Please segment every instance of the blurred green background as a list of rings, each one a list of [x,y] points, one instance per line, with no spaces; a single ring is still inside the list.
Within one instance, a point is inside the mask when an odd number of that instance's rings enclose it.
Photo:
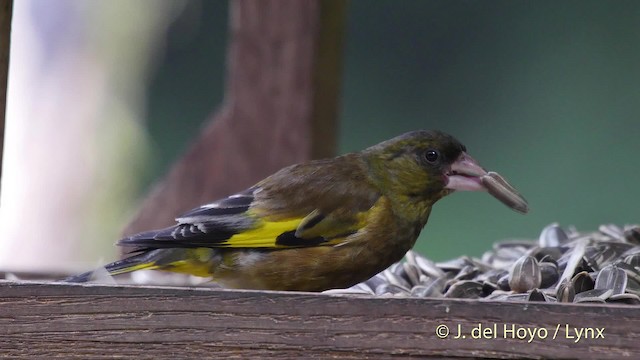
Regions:
[[[552,222],[590,232],[605,223],[640,223],[636,204],[640,196],[640,141],[640,1],[592,1],[350,0],[348,10],[338,152],[356,151],[407,131],[419,129],[441,129],[458,137],[485,168],[502,173],[530,202],[531,213],[522,217],[484,193],[457,193],[440,201],[435,207],[416,249],[434,259],[480,254],[496,241],[512,238],[536,238],[543,227]],[[223,100],[229,7],[226,0],[164,0],[58,1],[22,0],[14,3],[10,73],[0,215],[0,269],[74,272],[103,264],[119,256],[113,244],[151,185],[180,156]]]
[[[638,223],[640,141],[640,1],[433,1],[351,0],[349,5],[342,99],[339,153],[355,151],[404,132],[422,128],[444,130],[458,137],[483,167],[500,172],[529,199],[531,212],[524,217],[511,211],[485,193],[456,193],[437,204],[417,246],[417,250],[439,260],[464,254],[479,255],[495,241],[508,238],[536,238],[543,227],[552,222],[575,226],[580,230],[592,230],[604,223]],[[148,84],[148,125],[154,145],[155,162],[148,179],[162,174],[197,132],[213,105],[222,101],[226,35],[227,3],[220,1],[191,2],[170,27],[166,51]]]

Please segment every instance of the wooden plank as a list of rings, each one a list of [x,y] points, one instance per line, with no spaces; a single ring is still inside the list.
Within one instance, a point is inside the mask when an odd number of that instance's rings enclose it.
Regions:
[[[244,189],[285,166],[315,158],[333,156],[336,150],[336,132],[342,58],[342,43],[346,5],[344,0],[235,0],[230,2],[230,42],[228,50],[228,69],[225,102],[184,156],[174,165],[166,177],[153,189],[124,233],[128,234],[171,225],[175,217],[184,211]]]
[[[621,305],[603,305],[483,302],[472,300],[389,298],[354,298],[305,293],[245,291],[193,288],[141,287],[15,282],[0,282],[0,353],[7,357],[28,358],[76,357],[86,359],[114,357],[166,359],[185,358],[218,358],[225,356],[240,358],[311,358],[367,358],[371,357],[422,358],[558,358],[603,359],[640,358],[640,308]],[[436,327],[445,324],[451,329],[451,334],[446,340],[436,337]],[[575,329],[601,329],[602,338],[596,330],[588,330],[589,338],[577,339]],[[485,327],[484,339],[472,339],[472,328]],[[460,325],[466,338],[454,339]],[[536,333],[531,342],[527,329]],[[495,323],[497,334],[490,334]]]
[[[8,74],[10,50],[10,43],[11,25],[13,4],[13,0],[0,0],[0,180],[2,176],[2,165],[4,142],[5,120],[6,103]]]

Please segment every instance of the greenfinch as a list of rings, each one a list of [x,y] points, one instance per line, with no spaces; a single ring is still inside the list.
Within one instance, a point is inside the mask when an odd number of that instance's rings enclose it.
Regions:
[[[117,244],[133,248],[131,256],[104,266],[111,276],[143,269],[159,269],[210,278],[223,286],[234,288],[301,291],[321,291],[334,288],[346,288],[368,279],[401,259],[414,245],[428,218],[434,203],[454,190],[488,191],[499,199],[501,190],[510,199],[509,206],[521,212],[527,212],[526,201],[504,181],[482,181],[488,174],[466,151],[465,146],[453,137],[442,132],[421,130],[407,133],[355,153],[350,153],[330,159],[316,160],[284,168],[246,190],[187,212],[176,219],[177,224],[163,229],[140,233],[120,240]],[[92,271],[66,279],[74,283],[92,280]],[[492,183],[502,184],[501,188],[486,189]]]

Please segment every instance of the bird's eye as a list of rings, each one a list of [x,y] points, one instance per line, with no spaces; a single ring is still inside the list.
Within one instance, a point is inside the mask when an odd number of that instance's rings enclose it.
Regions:
[[[439,152],[436,150],[427,150],[424,155],[424,157],[428,163],[433,164],[437,162],[439,158]]]

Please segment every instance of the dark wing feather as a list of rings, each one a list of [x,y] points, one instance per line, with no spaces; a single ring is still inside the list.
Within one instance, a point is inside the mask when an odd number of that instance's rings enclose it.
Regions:
[[[249,189],[214,202],[191,210],[185,213],[175,220],[179,222],[186,222],[188,221],[180,221],[184,219],[203,217],[210,217],[239,214],[246,212],[254,201],[254,193],[257,187],[251,187]]]
[[[256,189],[253,187],[242,192],[217,201],[191,210],[176,219],[178,224],[164,229],[149,231],[133,235],[120,240],[118,245],[140,248],[159,248],[186,247],[190,248],[201,247],[224,246],[223,242],[235,234],[251,228],[257,222],[246,214],[254,198],[253,193]]]

